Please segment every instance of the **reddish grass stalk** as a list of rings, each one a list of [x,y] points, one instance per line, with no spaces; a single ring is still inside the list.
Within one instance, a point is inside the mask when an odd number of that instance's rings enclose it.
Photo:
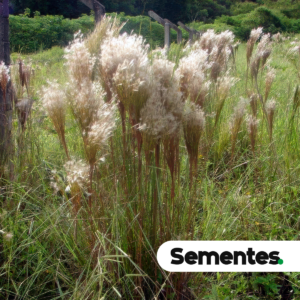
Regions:
[[[175,137],[171,137],[171,138],[165,141],[164,146],[164,152],[165,156],[170,172],[172,181],[171,188],[171,194],[172,208],[174,208],[175,187],[174,176],[174,175],[176,167],[176,139]]]
[[[165,158],[169,168],[171,176],[171,189],[170,193],[171,203],[171,211],[169,214],[168,203],[166,206],[166,218],[167,224],[171,224],[169,228],[168,238],[172,237],[171,236],[171,232],[173,231],[175,223],[175,217],[174,219],[175,213],[175,184],[176,168],[177,166],[176,161],[179,144],[179,140],[178,138],[174,136],[164,141],[164,152]]]
[[[138,147],[138,184],[139,202],[139,206],[138,210],[140,215],[139,216],[138,220],[139,220],[139,229],[138,250],[138,263],[140,268],[142,269],[142,251],[143,233],[142,235],[143,230],[143,226],[144,208],[142,196],[142,158],[141,154],[142,148],[142,141],[143,143],[141,132],[136,129],[134,126],[135,130]],[[139,282],[142,279],[140,278],[139,278]],[[141,281],[140,283],[141,286]]]
[[[77,215],[79,210],[80,204],[80,200],[81,198],[79,194],[78,194],[73,197],[73,206],[75,222],[74,235],[75,242],[77,242]]]
[[[126,123],[125,121],[126,117],[126,113],[125,108],[122,102],[119,102],[118,105],[119,110],[121,118],[122,129],[122,133],[123,149],[123,171],[125,176],[125,168],[126,150],[127,146],[126,141]]]
[[[66,143],[65,136],[66,135],[62,134],[61,139],[62,144],[66,154],[68,160],[70,160],[70,158],[68,148]]]
[[[90,164],[89,181],[89,188],[88,190],[89,194],[88,199],[88,203],[91,215],[92,213],[92,186],[93,178],[94,164],[92,163]]]
[[[152,220],[153,220],[153,246],[155,249],[156,239],[156,234],[157,220],[158,200],[158,193],[157,184],[158,186],[160,171],[159,173],[160,161],[160,142],[157,142],[156,146],[155,147],[155,157],[156,175],[156,179],[154,191],[153,204]]]
[[[272,129],[270,127],[270,123],[268,118],[268,114],[265,107],[262,95],[260,93],[257,80],[257,77],[255,77],[255,83],[257,92],[261,103],[263,112],[264,118],[266,118],[267,122],[267,130],[269,135],[271,146],[271,148],[275,157],[276,157],[276,150],[273,143],[272,142]]]

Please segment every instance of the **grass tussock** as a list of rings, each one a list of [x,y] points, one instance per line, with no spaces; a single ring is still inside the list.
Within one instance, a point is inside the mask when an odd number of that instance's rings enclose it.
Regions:
[[[10,161],[14,168],[14,178],[10,177],[8,164],[3,168],[1,180],[0,241],[1,296],[5,299],[166,299],[278,299],[283,279],[282,274],[209,274],[167,273],[157,265],[156,252],[161,244],[169,240],[296,240],[300,226],[298,217],[299,205],[299,98],[299,54],[291,43],[263,33],[261,28],[253,30],[248,43],[237,46],[232,33],[228,31],[218,34],[210,30],[192,45],[173,45],[169,51],[158,49],[151,51],[141,36],[125,34],[119,35],[123,25],[107,17],[86,40],[79,33],[63,54],[59,49],[53,49],[53,56],[45,52],[46,63],[42,54],[14,61],[10,71],[1,66],[0,82],[11,76],[16,96],[16,114],[13,121],[15,149]],[[298,274],[286,274],[295,294],[298,290]]]

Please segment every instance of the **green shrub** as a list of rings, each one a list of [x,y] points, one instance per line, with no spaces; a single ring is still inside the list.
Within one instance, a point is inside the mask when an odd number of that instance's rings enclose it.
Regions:
[[[295,19],[299,19],[300,17],[300,4],[298,3],[293,6],[292,7],[288,6],[282,9],[281,10],[281,11],[286,17]]]
[[[37,13],[33,19],[25,15],[15,16],[10,16],[10,42],[12,51],[15,52],[29,53],[34,52],[40,49],[48,49],[54,46],[66,46],[73,38],[74,33],[80,29],[84,34],[93,29],[94,25],[94,21],[92,17],[85,15],[78,19],[65,19],[61,16],[38,16]]]
[[[40,16],[37,12],[34,18],[30,18],[28,14],[17,16],[10,16],[10,40],[12,52],[31,53],[43,49],[48,49],[54,46],[66,46],[73,39],[74,33],[80,30],[85,34],[91,31],[94,27],[94,17],[85,15],[77,19],[68,19],[61,16]],[[134,33],[143,35],[148,43],[154,48],[158,46],[163,47],[164,45],[164,27],[147,16],[126,16],[123,12],[117,16],[118,16],[122,22],[127,22],[122,31],[123,32]],[[171,42],[176,42],[177,38],[177,33],[171,29]],[[183,31],[183,38],[188,39],[188,34]],[[107,15],[116,16],[115,14],[109,14]]]
[[[248,13],[252,11],[259,6],[257,5],[259,4],[252,2],[243,2],[239,3],[236,3],[231,6],[230,10],[232,14],[233,15],[237,15],[244,14]]]
[[[10,36],[11,48],[13,52],[31,53],[43,49],[49,49],[54,46],[66,46],[73,38],[74,33],[80,30],[85,34],[91,31],[94,27],[94,17],[85,15],[79,18],[70,20],[61,16],[42,16],[36,11],[34,18],[29,18],[30,12],[17,16],[10,16]],[[218,33],[225,30],[232,30],[238,39],[247,40],[252,29],[260,26],[264,27],[264,31],[272,33],[283,32],[300,33],[300,20],[295,18],[289,18],[284,14],[280,8],[276,9],[272,9],[249,2],[232,5],[232,12],[233,16],[228,16],[224,15],[214,20],[214,23],[208,24],[201,22],[194,22],[187,25],[199,31],[204,31],[208,29],[213,29]],[[152,48],[164,46],[164,27],[147,16],[128,16],[123,13],[118,14],[107,14],[113,16],[118,16],[122,22],[126,22],[122,32],[134,33],[143,35]],[[171,43],[177,41],[177,33],[171,29]],[[184,39],[188,40],[188,33],[182,30]],[[297,16],[296,12],[291,12],[291,16]],[[292,10],[297,6],[291,6]]]
[[[298,32],[298,24],[296,20],[292,20],[287,18],[281,13],[279,11],[273,10],[263,6],[259,6],[254,10],[249,13],[245,14],[241,14],[236,16],[223,16],[215,20],[214,24],[225,24],[233,27],[233,31],[237,38],[244,40],[248,40],[252,28],[263,27],[265,32],[269,32],[273,34],[280,32]],[[224,25],[221,26],[225,27]]]
[[[143,36],[150,45],[152,49],[158,47],[156,46],[163,47],[164,45],[164,27],[149,17],[145,16],[136,16],[134,17],[125,15],[124,13],[119,14],[121,22],[126,22],[126,24],[121,32],[126,32],[130,33],[133,32],[137,34],[143,35]],[[177,42],[177,32],[171,29],[171,42]],[[188,37],[184,35],[184,38],[188,38]],[[110,15],[115,15],[114,13]]]
[[[224,23],[218,22],[213,23],[215,24],[205,24],[202,22],[194,22],[188,25],[189,26],[194,29],[200,31],[206,31],[209,29],[214,29],[216,33],[219,33],[226,30],[230,30],[234,32],[234,27]]]

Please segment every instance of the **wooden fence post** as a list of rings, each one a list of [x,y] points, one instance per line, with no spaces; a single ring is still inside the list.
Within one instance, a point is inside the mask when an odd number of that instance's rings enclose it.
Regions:
[[[0,61],[2,61],[7,65],[11,64],[10,63],[10,59],[9,38],[9,17],[8,0],[0,0],[0,12],[1,24],[0,29],[1,33],[0,34],[1,37],[0,42],[1,44],[0,49]]]
[[[1,179],[4,164],[8,159],[11,152],[11,141],[12,119],[12,93],[11,84],[10,80],[0,87],[0,177]],[[4,63],[8,68],[10,64],[10,56],[9,33],[9,5],[8,0],[0,0],[0,62]]]
[[[155,20],[165,28],[165,46],[169,47],[170,45],[170,29],[172,29],[176,31],[177,33],[177,42],[180,43],[182,42],[182,32],[177,26],[167,19],[164,19],[162,18],[153,11],[152,10],[148,12],[148,15]],[[166,26],[165,26],[168,22],[167,29]]]
[[[202,34],[202,33],[196,30],[192,30],[194,31],[194,35],[196,36],[196,39],[200,39],[200,38]]]
[[[193,42],[194,38],[194,32],[188,27],[181,22],[179,20],[178,25],[182,28],[187,32],[188,32],[189,36],[189,40],[190,44]]]
[[[171,41],[170,33],[170,29],[174,29],[177,33],[177,41],[182,41],[182,33],[180,29],[170,21],[168,19],[164,19],[162,18],[153,11],[149,11],[148,14],[149,16],[155,20],[164,27],[165,33],[165,39],[164,44],[168,49],[170,46],[170,39]],[[167,24],[169,25],[166,25]]]
[[[179,45],[182,41],[182,32],[177,26],[167,19],[164,19],[164,21],[169,23],[170,24],[170,28],[176,31],[177,33],[177,42]]]
[[[170,23],[166,22],[165,23],[164,27],[165,35],[165,48],[169,49],[170,47]]]
[[[179,26],[189,33],[189,41],[191,45],[194,40],[194,35],[195,35],[199,38],[201,35],[201,33],[195,30],[188,27],[181,22],[179,20],[178,24]]]
[[[87,6],[92,10],[94,10],[95,14],[95,21],[96,23],[100,22],[105,15],[106,11],[105,12],[105,7],[96,0],[79,0]]]
[[[182,41],[182,32],[180,29],[177,34],[177,42],[179,45]]]

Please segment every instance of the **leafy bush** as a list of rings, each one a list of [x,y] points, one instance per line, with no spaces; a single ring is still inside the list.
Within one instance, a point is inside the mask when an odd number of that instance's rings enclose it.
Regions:
[[[260,6],[254,10],[249,13],[245,14],[241,14],[234,16],[223,16],[215,20],[214,25],[222,28],[226,28],[226,26],[232,26],[232,30],[238,39],[247,40],[252,29],[260,26],[263,27],[265,32],[269,32],[273,34],[280,32],[300,32],[300,23],[296,20],[289,19],[285,16],[279,11],[270,9],[264,6]]]
[[[273,11],[267,8],[263,7],[259,7],[249,14],[245,15],[245,18],[241,22],[240,27],[235,29],[235,33],[240,39],[246,40],[249,36],[252,29],[260,26],[263,27],[265,32],[269,32],[273,34],[287,30],[283,22],[279,17],[275,15]]]
[[[209,29],[214,29],[216,33],[219,33],[226,30],[230,30],[234,32],[235,28],[232,26],[228,24],[220,22],[216,22],[213,24],[205,24],[202,22],[194,22],[188,25],[188,26],[196,30],[201,31],[206,31]]]
[[[128,16],[123,13],[119,14],[121,22],[126,22],[126,24],[121,32],[126,32],[130,33],[133,32],[137,34],[143,35],[143,36],[153,49],[157,47],[157,46],[162,47],[164,46],[164,27],[150,18],[146,16],[135,16],[137,17]],[[171,42],[177,42],[177,32],[171,29]],[[184,38],[188,39],[188,35],[186,33],[182,33]],[[110,15],[115,15],[114,13]]]
[[[73,38],[74,33],[80,30],[85,34],[91,31],[94,26],[94,17],[85,15],[79,18],[70,20],[61,16],[42,16],[36,11],[34,18],[30,18],[30,11],[22,15],[16,16],[10,16],[10,36],[11,48],[13,52],[31,53],[41,49],[48,49],[54,46],[66,46]],[[296,5],[291,5],[289,13],[280,7],[273,9],[250,2],[234,4],[231,8],[232,16],[224,15],[214,20],[214,23],[194,22],[187,25],[199,31],[204,31],[208,29],[213,29],[218,33],[225,30],[232,30],[238,39],[247,40],[252,29],[260,26],[264,27],[264,31],[272,33],[283,32],[300,33],[300,20],[295,18],[288,18],[288,16],[297,16]],[[164,27],[147,16],[128,16],[123,13],[117,14],[113,13],[107,15],[118,16],[122,22],[126,22],[122,32],[134,33],[143,35],[152,48],[164,46]],[[177,35],[175,31],[171,29],[171,42],[176,42]],[[188,37],[187,32],[183,31],[183,38],[187,41]]]
[[[94,17],[85,15],[79,18],[70,20],[61,16],[41,16],[36,13],[34,18],[29,18],[29,14],[25,14],[18,16],[10,16],[10,40],[12,52],[31,53],[43,49],[48,49],[54,46],[66,46],[73,38],[74,33],[80,30],[85,34],[91,31],[94,27]],[[118,16],[122,22],[127,22],[122,31],[123,32],[134,33],[143,35],[148,43],[154,48],[158,46],[163,47],[164,45],[164,27],[158,23],[151,20],[150,17],[142,16],[127,16],[123,13],[118,15]],[[171,29],[171,42],[176,42],[177,38],[177,33]],[[188,34],[183,31],[183,38],[188,39]],[[107,14],[110,15],[115,16],[118,14]]]
[[[229,10],[231,2],[227,1],[223,1],[205,0],[200,1],[196,0],[191,0],[189,1],[185,1],[187,2],[186,9],[186,14],[189,20],[199,20],[209,22],[213,22],[214,19],[218,16],[230,14],[230,10]]]
[[[66,46],[73,38],[74,33],[80,29],[84,34],[94,28],[94,21],[92,17],[85,15],[78,19],[66,19],[61,16],[39,16],[37,13],[33,19],[25,15],[15,16],[10,16],[10,38],[11,48],[13,52],[20,52],[27,53],[34,52],[40,49],[48,49],[56,45],[61,46]]]
[[[281,11],[286,17],[290,18],[299,19],[300,17],[300,4],[298,3],[291,7],[289,6],[285,7],[287,8],[281,9]]]
[[[243,26],[247,26],[246,24],[257,26],[261,26],[265,28],[267,31],[271,31],[271,33],[273,33],[271,29],[269,28],[273,28],[276,27],[276,31],[281,30],[283,31],[286,30],[286,26],[283,24],[283,20],[273,11],[267,8],[263,7],[258,7],[256,10],[249,14],[241,24]]]
[[[254,10],[254,9],[258,7],[258,4],[253,2],[243,2],[241,3],[236,3],[232,5],[230,10],[232,14],[233,15],[237,15],[249,13]]]

